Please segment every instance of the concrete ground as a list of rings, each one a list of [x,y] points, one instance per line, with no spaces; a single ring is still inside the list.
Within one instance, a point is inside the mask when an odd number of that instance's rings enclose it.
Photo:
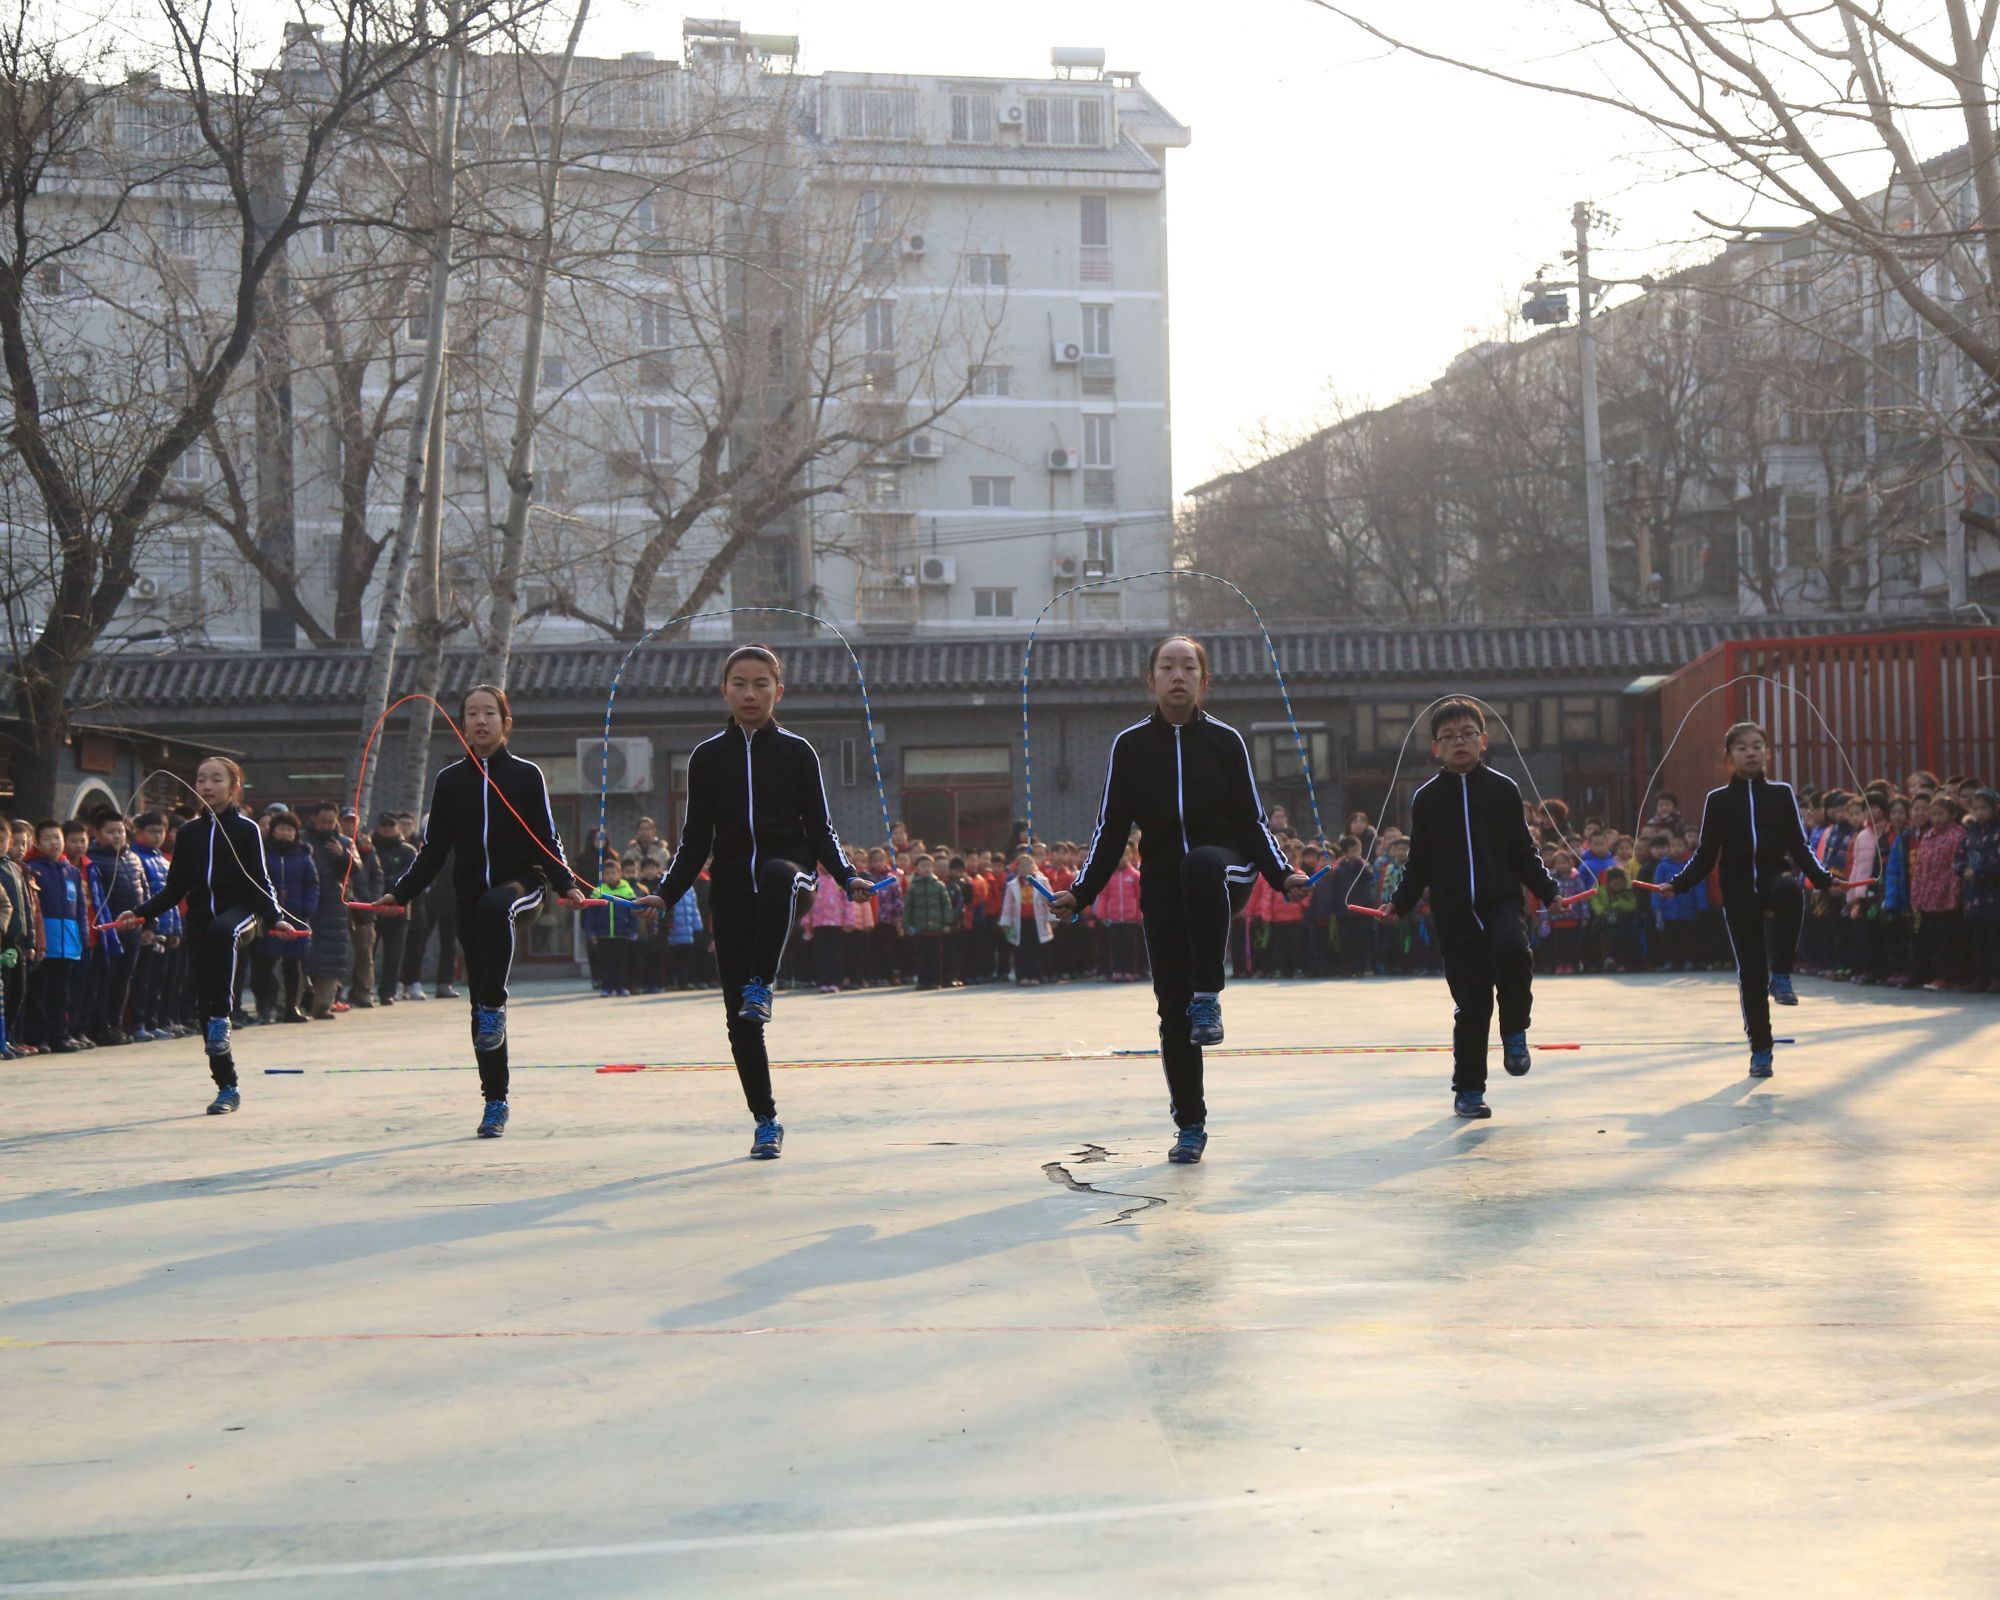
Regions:
[[[1544,981],[1535,1037],[1553,1044],[1522,1082],[1496,1075],[1493,1122],[1451,1118],[1443,1039],[1449,1002],[1437,981],[1236,986],[1226,998],[1231,1050],[1212,1060],[1210,1160],[1174,1169],[1156,1064],[1093,1053],[1149,1043],[1149,993],[1134,987],[778,998],[779,1095],[791,1139],[779,1164],[747,1162],[748,1122],[726,1071],[595,1073],[599,1062],[715,1063],[723,1030],[713,996],[605,1001],[546,991],[516,1001],[516,1108],[505,1140],[479,1143],[463,1006],[435,1003],[244,1034],[245,1110],[213,1120],[193,1041],[0,1066],[0,1595],[155,1592],[279,1597],[1185,1593],[1252,1596],[1992,1596],[2000,1586],[1992,1509],[2000,1483],[2000,1002],[1802,984],[1774,1081],[1748,1081],[1731,985],[1708,977]]]

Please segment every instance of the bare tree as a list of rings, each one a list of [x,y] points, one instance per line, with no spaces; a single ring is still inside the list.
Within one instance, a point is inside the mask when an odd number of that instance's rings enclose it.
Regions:
[[[382,0],[352,0],[329,16],[328,33],[292,26],[283,60],[274,69],[236,14],[156,0],[166,44],[155,80],[111,81],[115,63],[129,61],[130,35],[111,23],[82,25],[19,0],[0,36],[0,359],[6,381],[7,439],[47,551],[40,623],[24,627],[13,656],[15,700],[26,726],[26,746],[15,766],[19,803],[33,811],[53,806],[59,756],[70,724],[69,683],[131,590],[142,545],[158,528],[173,468],[209,431],[251,352],[265,284],[306,220],[316,185],[356,135],[374,103],[442,48],[463,43],[487,25],[489,6],[477,4],[440,32],[429,13]],[[107,321],[128,351],[144,339],[98,305],[93,280],[118,279],[113,299],[140,300],[142,291],[112,247],[134,225],[176,223],[152,214],[179,183],[215,223],[208,269],[224,273],[232,287],[201,346],[200,364],[182,380],[118,396],[122,428],[105,431],[63,399],[65,379],[101,373],[104,362],[80,362],[80,353],[102,347]],[[73,279],[77,297],[52,310],[43,296],[63,297]]]

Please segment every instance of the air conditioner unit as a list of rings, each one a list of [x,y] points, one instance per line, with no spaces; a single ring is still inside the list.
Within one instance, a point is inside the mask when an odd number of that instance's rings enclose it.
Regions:
[[[920,581],[924,586],[950,586],[956,582],[956,558],[929,555],[922,560],[919,571]]]
[[[579,780],[585,791],[597,790],[601,782],[608,793],[643,794],[652,790],[652,741],[646,736],[612,737],[607,743],[601,738],[578,739],[575,743]]]
[[[1053,560],[1053,575],[1059,579],[1073,581],[1078,577],[1080,568],[1079,558],[1072,556],[1056,556]]]
[[[1000,119],[1003,124],[1011,126],[1019,126],[1025,122],[1025,107],[1018,103],[1006,105],[1001,111]]]
[[[912,436],[908,443],[909,456],[914,459],[931,460],[939,459],[944,452],[942,439],[935,435],[924,431]]]
[[[158,580],[145,576],[139,576],[133,581],[130,592],[133,597],[143,601],[152,601],[158,597],[160,590]]]
[[[906,257],[922,257],[926,252],[926,239],[922,233],[913,233],[904,236],[901,242],[901,252]]]
[[[1051,471],[1064,472],[1076,470],[1078,464],[1077,453],[1073,450],[1062,447],[1057,447],[1050,450],[1048,457],[1048,466]]]
[[[1078,342],[1057,338],[1052,343],[1052,362],[1057,365],[1076,365],[1081,361],[1083,352]]]

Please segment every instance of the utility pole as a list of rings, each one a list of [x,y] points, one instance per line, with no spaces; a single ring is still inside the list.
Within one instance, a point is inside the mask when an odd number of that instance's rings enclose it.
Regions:
[[[1588,248],[1590,209],[1588,202],[1576,202],[1572,213],[1576,242],[1579,353],[1591,607],[1593,616],[1607,617],[1612,614],[1596,372],[1595,341],[1591,324],[1593,283],[1589,275]]]

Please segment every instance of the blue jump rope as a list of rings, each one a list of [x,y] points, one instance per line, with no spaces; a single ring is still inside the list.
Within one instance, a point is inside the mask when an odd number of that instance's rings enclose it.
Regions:
[[[612,680],[606,706],[601,749],[599,849],[607,836],[609,747],[614,709],[624,673],[640,649],[662,631],[696,620],[751,613],[784,615],[802,618],[830,631],[840,642],[850,658],[860,692],[874,784],[880,809],[885,841],[893,859],[893,834],[883,781],[868,689],[860,662],[850,641],[837,625],[814,614],[790,607],[747,605],[688,613],[673,617],[647,631],[626,651]],[[893,876],[872,883],[878,891],[896,881]]]
[[[1030,672],[1037,633],[1042,622],[1058,602],[1080,591],[1152,578],[1198,579],[1223,585],[1245,603],[1263,638],[1298,754],[1318,840],[1324,856],[1327,842],[1306,746],[1299,728],[1275,644],[1256,604],[1239,586],[1224,577],[1193,569],[1159,569],[1152,571],[1091,580],[1076,584],[1056,594],[1038,613],[1030,629],[1023,658],[1021,682],[1025,805],[1025,817],[1029,844],[1034,841],[1031,737],[1029,721]],[[1029,880],[1045,900],[1053,900],[1053,892],[1037,879]],[[1324,864],[1308,881],[1315,884],[1331,867]]]

